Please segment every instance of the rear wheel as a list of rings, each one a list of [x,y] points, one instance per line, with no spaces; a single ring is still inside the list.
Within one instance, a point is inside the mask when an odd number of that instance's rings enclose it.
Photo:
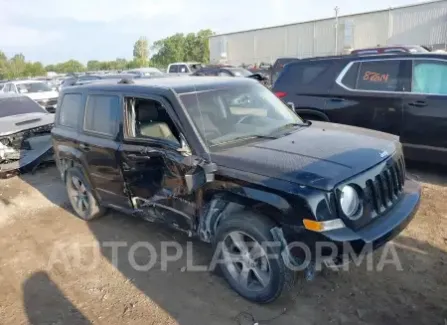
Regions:
[[[249,211],[243,211],[223,221],[219,226],[216,234],[214,247],[219,255],[219,267],[223,275],[231,287],[244,298],[257,303],[268,303],[278,298],[285,288],[293,287],[294,274],[285,264],[281,255],[281,248],[280,243],[275,241],[270,231],[275,225],[267,218]]]
[[[80,168],[72,167],[67,170],[65,178],[66,189],[71,205],[77,216],[84,220],[89,221],[104,215],[105,209],[100,206],[93,194],[89,183]]]

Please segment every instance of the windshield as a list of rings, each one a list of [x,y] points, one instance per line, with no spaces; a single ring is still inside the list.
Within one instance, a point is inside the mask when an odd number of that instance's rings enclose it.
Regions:
[[[216,151],[227,145],[233,146],[238,145],[240,141],[268,137],[279,137],[285,131],[289,131],[298,125],[304,125],[303,121],[287,106],[269,90],[260,84],[233,85],[225,88],[180,95],[180,99],[210,151]]]
[[[253,75],[253,73],[246,69],[242,68],[226,68],[229,70],[237,77],[246,77],[252,75]]]
[[[16,84],[17,90],[21,93],[34,93],[50,91],[52,90],[49,85],[45,82],[35,82],[31,83],[24,83]]]
[[[29,98],[24,96],[18,97],[10,97],[0,98],[0,118],[8,116],[23,114],[30,113],[45,113],[46,111],[42,108],[35,102]]]

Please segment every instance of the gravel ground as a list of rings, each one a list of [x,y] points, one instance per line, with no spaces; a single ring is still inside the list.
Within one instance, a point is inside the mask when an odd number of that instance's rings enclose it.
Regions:
[[[396,265],[386,265],[382,270],[366,271],[366,264],[350,268],[349,272],[324,271],[312,282],[298,284],[292,292],[273,304],[262,306],[251,304],[241,298],[230,289],[222,278],[210,272],[182,272],[187,260],[183,259],[168,264],[166,272],[159,260],[148,272],[133,269],[129,260],[129,248],[135,242],[146,241],[158,249],[162,241],[175,240],[185,249],[190,241],[194,247],[194,264],[206,264],[212,258],[209,247],[163,227],[114,212],[94,222],[86,223],[74,216],[69,206],[64,187],[53,166],[31,174],[0,180],[0,320],[1,324],[168,324],[190,325],[205,324],[253,324],[250,314],[261,324],[388,324],[447,324],[447,176],[438,176],[443,170],[415,167],[409,171],[423,182],[423,200],[417,216],[405,231],[393,241],[403,270],[397,270]],[[147,249],[138,249],[131,255],[140,266],[148,261]],[[116,240],[128,246],[119,249],[117,254],[106,244]],[[375,266],[382,255],[383,250],[373,254]]]

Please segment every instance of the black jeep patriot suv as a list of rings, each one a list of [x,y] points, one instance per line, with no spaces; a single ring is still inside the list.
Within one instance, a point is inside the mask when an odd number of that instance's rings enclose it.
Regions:
[[[420,199],[420,185],[406,178],[401,144],[395,136],[366,129],[321,122],[305,123],[268,89],[254,80],[243,78],[186,77],[140,80],[115,80],[68,88],[61,92],[52,135],[57,164],[74,210],[79,217],[85,220],[97,218],[110,208],[169,225],[203,241],[213,243],[222,261],[218,266],[231,287],[245,298],[261,303],[273,301],[293,282],[294,265],[302,265],[303,253],[291,250],[289,245],[298,242],[306,244],[312,250],[318,242],[328,242],[339,248],[349,243],[356,252],[369,244],[375,248],[390,240],[408,224],[417,210]],[[335,256],[332,250],[327,258],[336,259],[346,253],[342,248]],[[315,258],[306,256],[314,266]]]
[[[324,58],[305,59],[287,64],[272,88],[284,102],[292,102],[298,114],[305,119],[335,122],[378,130],[399,136],[404,148],[406,158],[442,164],[447,164],[447,94],[447,55],[432,53],[397,53],[359,56],[352,55]]]

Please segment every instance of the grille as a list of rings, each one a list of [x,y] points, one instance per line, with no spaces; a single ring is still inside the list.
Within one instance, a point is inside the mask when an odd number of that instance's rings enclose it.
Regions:
[[[384,170],[373,179],[366,180],[367,189],[366,193],[368,201],[372,202],[372,207],[377,214],[381,214],[389,208],[393,206],[398,199],[403,189],[405,178],[405,163],[402,156],[398,159],[391,162],[393,163],[387,165]]]

